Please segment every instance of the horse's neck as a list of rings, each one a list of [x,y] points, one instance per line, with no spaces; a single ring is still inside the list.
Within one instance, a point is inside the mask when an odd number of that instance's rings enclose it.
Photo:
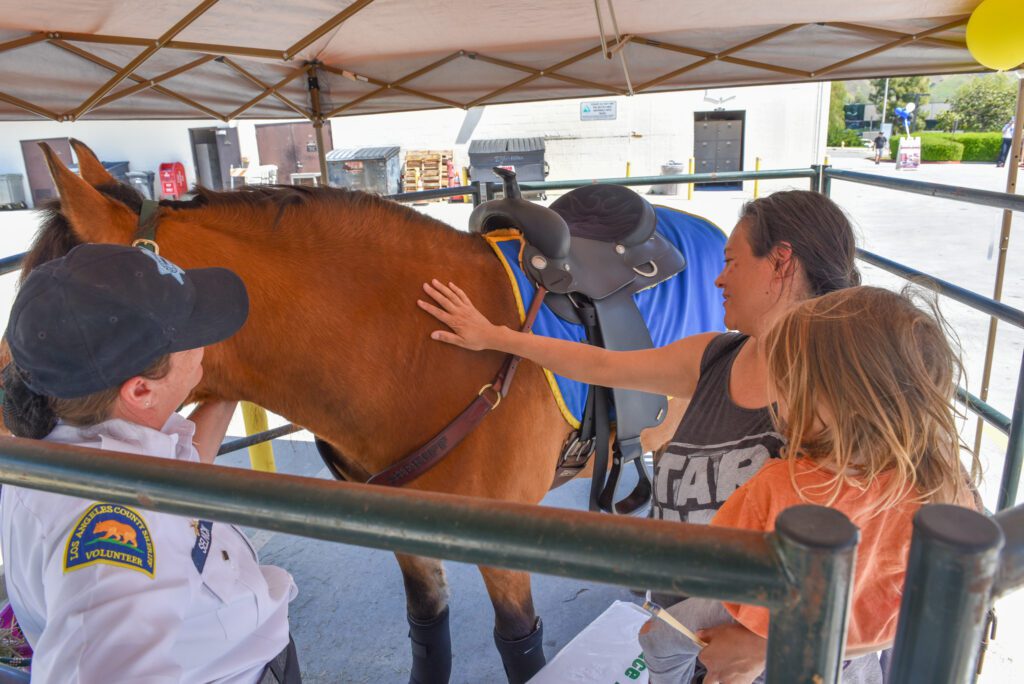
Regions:
[[[403,429],[394,422],[423,400],[439,413],[434,422],[457,412],[464,395],[471,396],[494,373],[492,356],[458,351],[429,339],[429,332],[441,325],[415,306],[424,282],[434,277],[452,280],[464,288],[487,315],[502,323],[515,325],[516,313],[499,264],[483,241],[425,221],[397,221],[391,225],[345,225],[355,218],[340,216],[335,226],[309,225],[300,236],[289,239],[286,228],[274,232],[272,241],[251,241],[250,248],[230,256],[226,266],[240,273],[250,289],[251,307],[250,321],[236,337],[211,353],[207,387],[216,395],[250,399],[341,444],[347,438]],[[378,448],[393,456],[394,445],[353,443],[349,448],[370,454]]]

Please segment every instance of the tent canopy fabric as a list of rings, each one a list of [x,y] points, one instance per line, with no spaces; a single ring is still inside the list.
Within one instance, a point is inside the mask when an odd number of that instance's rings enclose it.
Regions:
[[[213,117],[225,121],[237,118],[306,118],[316,121],[338,116],[579,97],[594,97],[688,89],[904,75],[984,71],[965,49],[965,21],[981,0],[779,0],[767,3],[762,0],[515,0],[341,0],[165,0],[161,2],[126,2],[115,0],[0,0],[0,120],[79,120]]]

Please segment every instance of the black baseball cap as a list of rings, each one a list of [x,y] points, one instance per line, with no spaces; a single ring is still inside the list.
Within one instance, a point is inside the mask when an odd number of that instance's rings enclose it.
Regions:
[[[63,256],[36,267],[23,282],[13,305],[6,333],[13,360],[26,376],[27,385],[38,393],[66,399],[81,397],[115,386],[140,373],[166,354],[205,346],[228,338],[243,325],[248,315],[248,298],[242,279],[225,268],[183,269],[147,249],[108,244],[83,244]]]

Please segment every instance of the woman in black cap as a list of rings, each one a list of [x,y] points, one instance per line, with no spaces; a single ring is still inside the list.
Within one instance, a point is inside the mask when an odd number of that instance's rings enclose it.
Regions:
[[[299,681],[298,666],[288,628],[288,604],[297,591],[290,575],[278,567],[260,566],[249,540],[234,526],[5,485],[0,496],[0,531],[8,594],[19,624],[33,650],[32,679],[41,682],[235,682],[248,684]],[[202,404],[188,420],[175,413],[202,377],[203,347],[233,335],[247,319],[248,299],[241,279],[219,267],[185,271],[148,250],[114,245],[86,244],[30,272],[14,303],[6,335],[13,361],[3,370],[5,424],[17,436],[176,460],[212,462],[236,405],[234,401]]]

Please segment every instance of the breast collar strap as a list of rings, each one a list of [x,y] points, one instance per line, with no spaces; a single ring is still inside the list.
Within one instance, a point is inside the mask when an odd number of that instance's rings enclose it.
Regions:
[[[147,249],[159,255],[159,247],[156,241],[156,230],[160,205],[158,201],[144,198],[139,216],[136,232],[133,239],[132,246]]]

